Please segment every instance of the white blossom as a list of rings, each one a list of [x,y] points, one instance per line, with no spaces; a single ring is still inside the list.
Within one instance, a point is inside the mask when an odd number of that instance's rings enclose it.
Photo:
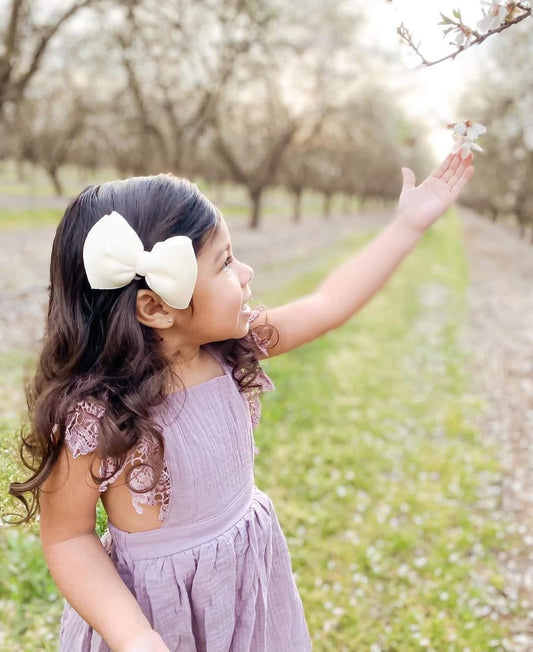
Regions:
[[[457,32],[455,40],[456,45],[464,49],[468,48],[472,41],[474,35],[472,29],[464,25],[461,25],[457,28]]]
[[[508,12],[506,3],[492,2],[488,2],[482,1],[482,4],[490,6],[488,10],[483,10],[484,17],[479,21],[477,22],[477,26],[481,32],[486,32],[494,30],[501,26],[505,21]]]
[[[478,151],[483,151],[481,147],[474,142],[478,137],[486,132],[486,127],[479,123],[473,123],[469,121],[454,124],[453,135],[455,142],[451,152],[454,153],[461,152],[461,159],[466,159],[473,150]]]
[[[463,137],[469,140],[473,141],[477,139],[482,134],[486,133],[486,127],[479,123],[473,123],[470,121],[464,121],[466,122],[457,123],[454,127],[454,134],[458,134],[459,137]]]

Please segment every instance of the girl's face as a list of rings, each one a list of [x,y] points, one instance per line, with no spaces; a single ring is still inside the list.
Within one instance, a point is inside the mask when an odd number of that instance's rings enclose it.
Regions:
[[[221,218],[219,227],[213,238],[208,241],[200,251],[197,258],[198,268],[198,275],[193,297],[193,310],[191,311],[189,332],[199,344],[243,337],[248,333],[251,310],[247,303],[251,296],[251,291],[248,285],[253,277],[253,271],[251,267],[239,261],[233,256],[229,232],[225,221]]]

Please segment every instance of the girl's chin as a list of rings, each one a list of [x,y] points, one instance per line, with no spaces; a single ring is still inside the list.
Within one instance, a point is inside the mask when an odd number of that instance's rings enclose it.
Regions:
[[[243,337],[247,335],[250,329],[250,320],[249,322],[250,315],[244,315],[244,313],[242,314],[245,316],[241,316],[240,321],[238,328],[238,329],[240,333],[239,337]]]

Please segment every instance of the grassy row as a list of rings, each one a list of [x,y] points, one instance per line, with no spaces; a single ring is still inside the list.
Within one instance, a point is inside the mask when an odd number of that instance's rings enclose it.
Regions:
[[[498,516],[500,475],[496,452],[474,427],[482,405],[468,393],[465,355],[459,345],[460,330],[464,323],[467,273],[458,220],[449,218],[432,230],[387,288],[350,323],[328,336],[267,365],[278,391],[265,399],[264,418],[258,437],[257,480],[273,497],[288,538],[296,573],[316,651],[370,650],[374,652],[502,650],[507,633],[501,616],[519,607],[502,598],[502,579],[497,572],[496,551],[504,547],[505,525]],[[286,300],[312,288],[319,276],[300,279],[273,300]]]
[[[465,318],[464,295],[468,280],[458,221],[452,216],[436,226],[382,293],[349,324],[315,342],[265,365],[278,389],[265,397],[262,423],[258,432],[257,484],[272,496],[288,541],[316,652],[367,650],[372,652],[501,650],[507,632],[498,615],[519,608],[501,596],[502,580],[497,571],[496,553],[510,543],[498,514],[500,474],[496,453],[474,427],[482,406],[468,393],[465,357],[457,341]],[[0,529],[0,648],[20,652],[54,650],[61,601],[45,570],[35,535],[29,530],[9,531]],[[309,291],[327,270],[365,242],[362,238],[347,240],[336,254],[318,262],[321,268],[266,298],[270,306]],[[1,432],[6,457],[12,421]],[[14,469],[2,462],[2,482]]]
[[[62,208],[38,209],[22,208],[24,209],[10,208],[12,209],[0,209],[0,230],[23,229],[44,226],[53,226],[57,225],[64,211]],[[213,200],[225,216],[234,220],[240,220],[246,223],[250,214],[250,207],[245,198],[233,200],[229,199],[217,201],[217,191],[210,193],[208,188],[205,192],[209,198]],[[275,190],[269,194],[261,215],[265,219],[279,218],[280,214],[285,219],[292,219],[290,204],[286,195],[281,191]],[[322,212],[322,201],[319,196],[308,193],[302,202],[302,214],[308,216],[313,215],[320,216]],[[356,209],[358,205],[356,200],[352,200],[347,205],[341,197],[337,196],[332,203],[332,213],[339,213]],[[65,200],[65,209],[69,201]]]

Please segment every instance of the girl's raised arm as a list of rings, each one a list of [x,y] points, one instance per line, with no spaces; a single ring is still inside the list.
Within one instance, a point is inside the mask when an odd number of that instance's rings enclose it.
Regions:
[[[134,597],[123,582],[108,556],[95,532],[95,509],[99,494],[98,489],[91,477],[90,470],[95,455],[84,455],[75,459],[65,445],[52,472],[43,485],[40,494],[40,529],[43,552],[51,573],[59,589],[74,608],[104,639],[114,652],[169,652],[167,647],[157,633],[153,631]]]
[[[327,277],[313,293],[283,306],[266,311],[262,318],[277,329],[279,336],[277,344],[268,351],[270,356],[279,355],[312,340],[341,325],[364,306],[386,282],[425,232],[454,202],[473,174],[472,155],[463,161],[459,155],[450,155],[420,186],[415,186],[415,176],[409,168],[403,168],[403,186],[399,200],[397,217],[368,245]]]

